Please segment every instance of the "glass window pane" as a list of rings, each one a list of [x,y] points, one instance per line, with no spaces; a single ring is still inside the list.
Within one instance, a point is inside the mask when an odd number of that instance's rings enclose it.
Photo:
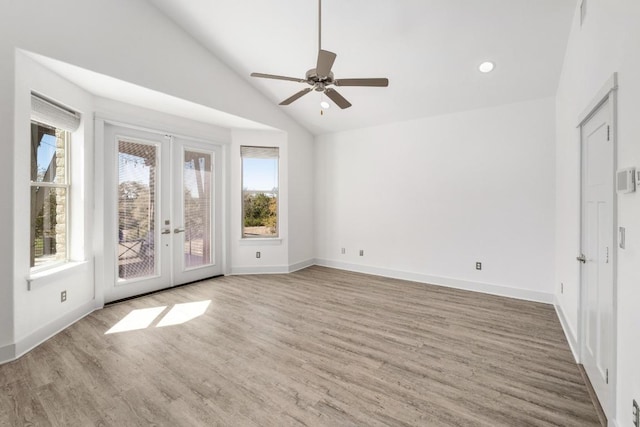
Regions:
[[[201,266],[211,264],[212,256],[212,200],[211,196],[212,190],[212,156],[209,154],[189,151],[185,151],[184,158],[183,178],[184,210],[184,224],[185,228],[184,239],[184,259],[186,268]]]
[[[278,159],[268,158],[270,159],[254,158],[245,158],[243,160],[243,189],[250,190],[264,191],[273,192],[278,190]]]
[[[67,194],[65,188],[40,187],[32,186],[31,192],[31,267],[40,267],[66,260],[67,249],[66,244],[66,200]]]
[[[244,214],[243,223],[243,237],[275,237],[278,235],[277,230],[277,220],[278,198],[276,193],[252,192],[244,192],[243,197],[243,210]]]
[[[53,128],[36,122],[31,122],[31,181],[64,184],[66,183],[65,165],[66,153],[66,138],[68,138],[68,133],[62,130]]]
[[[124,280],[155,275],[156,271],[156,262],[154,242],[155,232],[156,192],[156,170],[157,150],[156,146],[126,141],[119,141],[119,148],[118,161],[119,166],[118,231],[119,236],[118,253],[118,264],[119,278]]]
[[[243,228],[242,237],[248,238],[255,237],[278,237],[278,148],[270,148],[273,153],[269,156],[261,156],[258,152],[255,157],[250,157],[252,150],[243,151],[242,163],[243,207]]]

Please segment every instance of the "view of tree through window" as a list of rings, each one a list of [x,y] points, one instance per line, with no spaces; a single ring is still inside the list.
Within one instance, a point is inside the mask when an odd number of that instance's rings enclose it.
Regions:
[[[242,234],[243,238],[260,237],[278,237],[278,165],[279,149],[275,147],[257,147],[241,146],[242,167],[243,227]]]

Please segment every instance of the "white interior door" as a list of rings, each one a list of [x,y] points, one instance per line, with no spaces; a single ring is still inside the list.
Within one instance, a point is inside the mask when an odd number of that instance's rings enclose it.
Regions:
[[[609,383],[609,370],[611,366],[613,354],[613,325],[614,239],[614,147],[611,132],[611,101],[608,100],[581,126],[582,170],[582,254],[578,260],[582,261],[581,274],[581,350],[582,362],[605,413],[608,415],[612,393]]]
[[[157,133],[105,124],[105,174],[107,202],[105,206],[112,214],[105,216],[105,236],[106,270],[113,273],[113,280],[105,288],[105,302],[126,298],[222,274],[221,210],[221,148],[217,145],[193,142]]]

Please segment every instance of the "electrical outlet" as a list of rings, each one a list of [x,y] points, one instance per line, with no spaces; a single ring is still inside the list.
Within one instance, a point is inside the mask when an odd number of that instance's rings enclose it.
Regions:
[[[341,254],[345,254],[346,253],[346,249],[345,248],[341,248]]]
[[[640,427],[640,409],[635,399],[633,401],[633,423],[635,427]]]
[[[257,251],[256,254],[256,258],[259,258],[257,259],[261,258],[261,252]]]
[[[475,265],[476,270],[482,270],[482,263],[480,262],[476,262]]]
[[[359,256],[364,256],[364,250],[361,249],[359,252]]]
[[[65,302],[67,299],[67,292],[65,289],[63,292],[62,290],[60,296],[61,302]]]

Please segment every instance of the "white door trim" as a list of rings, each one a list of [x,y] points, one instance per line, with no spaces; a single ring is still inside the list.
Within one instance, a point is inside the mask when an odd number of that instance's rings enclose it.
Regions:
[[[587,106],[579,116],[578,121],[577,128],[579,128],[597,111],[599,106],[609,98],[611,94],[616,92],[618,88],[618,76],[616,71],[605,83]],[[613,103],[614,115],[613,119],[615,119],[616,111],[615,104]]]
[[[596,95],[580,115],[577,127],[580,131],[580,151],[581,155],[579,188],[580,196],[579,220],[580,226],[579,246],[582,250],[583,229],[582,218],[583,201],[582,192],[583,173],[582,156],[582,127],[598,110],[605,102],[610,101],[610,112],[611,142],[613,146],[613,170],[617,170],[617,73],[613,73]],[[608,425],[615,425],[614,416],[616,412],[617,370],[617,290],[617,270],[618,250],[617,237],[614,237],[614,244],[612,256],[613,260],[612,271],[613,276],[612,293],[612,334],[611,341],[612,349],[609,373],[610,397],[608,407],[602,409],[608,417]],[[578,301],[579,305],[578,316],[578,347],[579,363],[583,362],[584,334],[584,293],[582,288],[583,284],[581,268],[579,268],[579,282],[580,283]],[[612,187],[613,197],[612,215],[613,229],[613,236],[618,236],[617,229],[618,220],[617,195]]]

